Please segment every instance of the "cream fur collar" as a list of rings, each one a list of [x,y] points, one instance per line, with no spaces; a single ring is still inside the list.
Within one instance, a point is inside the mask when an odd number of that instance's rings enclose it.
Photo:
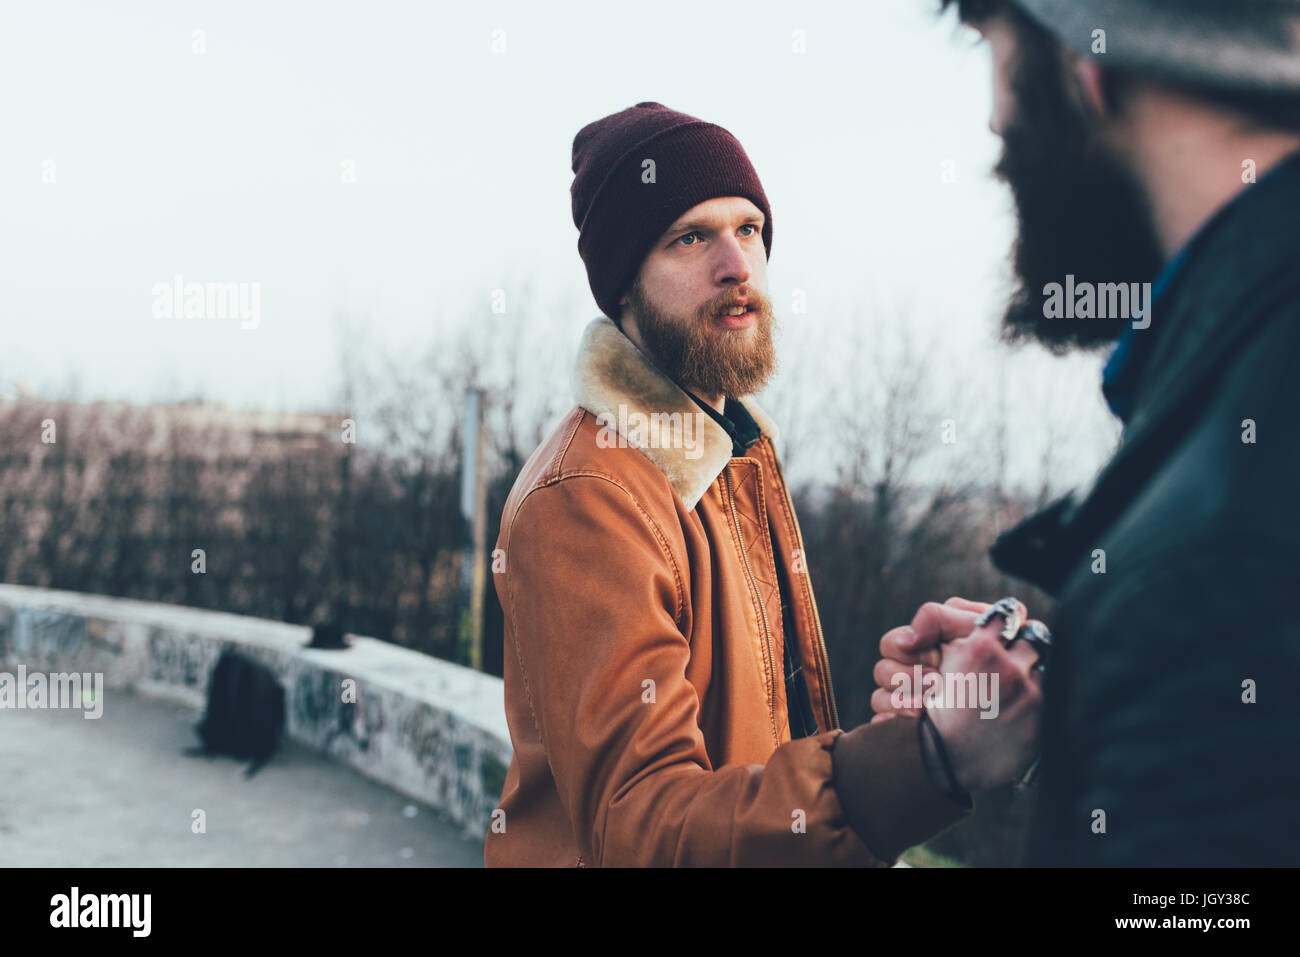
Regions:
[[[595,415],[605,431],[602,441],[635,446],[661,470],[688,508],[692,509],[729,462],[732,452],[731,437],[622,333],[609,317],[601,316],[589,323],[583,334],[571,380],[573,396],[578,405]],[[774,445],[779,434],[775,425],[749,396],[738,399]]]

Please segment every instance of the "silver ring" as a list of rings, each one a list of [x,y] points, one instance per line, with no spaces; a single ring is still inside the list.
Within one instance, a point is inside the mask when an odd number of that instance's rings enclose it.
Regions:
[[[1015,639],[1020,631],[1021,621],[1019,604],[1014,597],[1006,597],[990,605],[988,609],[977,617],[975,621],[976,627],[983,627],[989,624],[994,617],[1002,617],[1005,623],[1001,636],[1004,643],[1009,646]]]
[[[1008,646],[1018,640],[1024,640],[1033,646],[1038,655],[1038,659],[1033,667],[1040,672],[1045,672],[1052,645],[1051,631],[1039,622],[1029,622],[1018,630]]]

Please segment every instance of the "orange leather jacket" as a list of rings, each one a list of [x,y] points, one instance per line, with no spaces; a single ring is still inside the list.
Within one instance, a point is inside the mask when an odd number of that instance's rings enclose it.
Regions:
[[[924,770],[913,719],[900,718],[842,731],[800,533],[774,447],[776,428],[751,399],[741,400],[763,432],[745,456],[733,458],[731,437],[638,350],[607,317],[588,325],[572,378],[576,406],[524,465],[504,508],[494,578],[505,616],[505,704],[514,752],[484,849],[487,866],[883,865],[970,812],[944,796]],[[776,563],[786,572],[798,649],[820,734],[791,741],[782,669],[784,641]]]

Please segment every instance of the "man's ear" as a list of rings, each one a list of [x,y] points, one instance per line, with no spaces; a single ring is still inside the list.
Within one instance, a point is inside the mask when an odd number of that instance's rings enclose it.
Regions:
[[[1112,105],[1106,95],[1104,70],[1093,58],[1085,56],[1073,55],[1071,57],[1074,73],[1086,104],[1094,114],[1105,117],[1112,112]]]

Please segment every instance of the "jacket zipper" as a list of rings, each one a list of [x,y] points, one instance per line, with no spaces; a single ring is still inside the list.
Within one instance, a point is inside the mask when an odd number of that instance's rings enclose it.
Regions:
[[[789,512],[793,521],[801,555],[805,564],[803,575],[803,580],[813,612],[814,622],[819,644],[823,675],[834,728],[841,728],[832,685],[827,652],[817,607],[808,579],[807,562],[807,554],[793,502],[790,496],[781,465],[773,450],[773,457]]]
[[[764,607],[749,563],[736,507],[729,464],[724,469],[729,503],[733,522],[736,530],[737,540],[741,555],[757,604],[764,631],[764,647],[768,668],[768,673],[771,677],[773,689],[769,696],[769,705],[774,735],[779,745],[779,731],[777,731],[775,694],[774,650],[771,645],[771,633]]]

